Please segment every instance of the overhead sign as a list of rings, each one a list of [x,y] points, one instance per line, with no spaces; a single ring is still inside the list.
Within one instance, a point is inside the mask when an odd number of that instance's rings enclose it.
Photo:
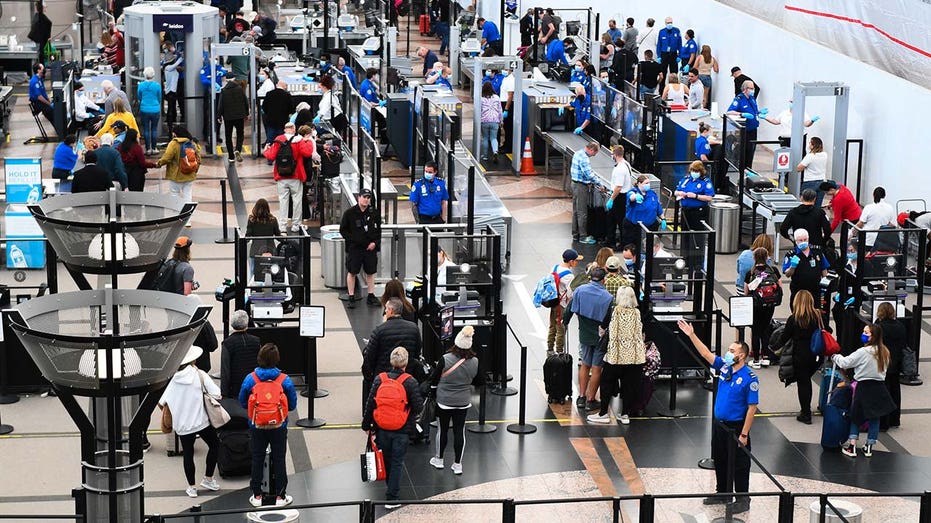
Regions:
[[[193,15],[189,14],[154,14],[152,17],[154,32],[164,32],[174,31],[193,32]]]
[[[774,169],[776,172],[783,173],[792,172],[792,167],[790,161],[790,148],[779,148],[774,151]]]

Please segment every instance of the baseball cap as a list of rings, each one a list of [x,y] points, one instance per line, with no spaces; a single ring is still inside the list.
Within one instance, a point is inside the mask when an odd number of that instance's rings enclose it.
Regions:
[[[742,69],[738,66],[735,66],[731,68],[731,74],[737,73],[736,72],[741,70]]]
[[[562,257],[564,262],[576,260],[581,260],[585,258],[576,251],[577,250],[572,249],[568,249],[563,252]]]
[[[606,275],[606,270],[600,267],[596,267],[591,270],[589,274],[591,281],[595,282],[599,282],[603,280]]]
[[[176,241],[174,245],[175,248],[186,248],[191,246],[192,241],[189,237],[185,236],[180,236]]]
[[[621,267],[621,262],[619,258],[615,256],[610,256],[606,261],[606,265],[605,265],[608,270],[619,270]]]
[[[365,188],[360,191],[360,193],[359,197],[366,197],[373,198],[374,196],[373,192],[369,188]]]
[[[251,11],[246,14],[245,19],[251,21],[255,19],[258,14],[256,11]]]

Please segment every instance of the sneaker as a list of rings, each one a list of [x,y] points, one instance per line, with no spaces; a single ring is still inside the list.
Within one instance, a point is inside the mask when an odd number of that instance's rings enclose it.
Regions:
[[[142,444],[143,452],[148,452],[148,451],[151,447],[152,446],[150,441],[147,440],[149,439],[145,439]]]
[[[624,414],[619,419],[620,424],[624,425],[628,425],[630,424],[630,420],[628,415]]]
[[[370,293],[367,297],[366,301],[368,305],[373,306],[381,306],[381,302],[380,301],[375,295]]]
[[[610,424],[611,420],[610,414],[606,413],[602,415],[600,414],[592,414],[587,416],[587,421],[591,423],[604,424]]]
[[[357,300],[354,296],[350,296],[347,304],[347,308],[352,309],[356,308],[355,307],[355,303]]]
[[[347,293],[341,293],[338,298],[342,301],[350,301],[354,298],[353,297]]]
[[[801,422],[805,424],[810,425],[812,424],[812,419],[810,411],[809,413],[801,413],[796,416],[797,421]]]
[[[759,369],[761,368],[761,364],[759,360],[751,360],[747,363],[749,367],[755,369]]]
[[[714,497],[707,497],[703,499],[703,505],[709,505],[726,504],[730,503],[732,498],[725,496],[718,496]]]
[[[455,463],[451,465],[451,469],[454,475],[461,475],[463,471],[463,468],[461,463]]]
[[[301,232],[301,225],[296,223],[291,227],[290,231],[294,233],[298,233]]]
[[[771,364],[771,360],[768,358],[764,358],[766,357],[762,358],[760,362],[763,368],[764,367],[769,367]]]
[[[240,163],[243,162],[243,158],[241,153],[240,151],[236,151],[235,154],[235,160]]]
[[[194,498],[198,497],[198,493],[196,487],[192,486],[188,486],[185,491],[188,497]]]
[[[212,491],[216,491],[220,490],[220,486],[216,480],[211,478],[204,478],[200,484],[200,486]]]
[[[587,236],[587,237],[580,239],[580,243],[587,244],[595,244],[596,240],[591,236]]]
[[[600,410],[601,404],[601,402],[596,400],[588,400],[585,406],[587,411]]]
[[[292,504],[293,500],[292,496],[286,494],[286,495],[277,497],[275,505],[277,507],[282,507]]]
[[[585,407],[586,403],[586,398],[583,396],[581,396],[577,398],[576,403],[577,408],[582,409]]]
[[[437,457],[432,457],[429,461],[430,465],[437,469],[443,469],[444,467],[444,459]]]
[[[397,503],[397,500],[392,500],[392,502],[384,505],[385,509],[388,510],[393,510],[398,508],[401,507],[401,503]]]
[[[750,507],[750,502],[749,498],[743,497],[744,498],[739,498],[735,501],[731,503],[728,503],[728,505],[731,509],[731,514],[738,514],[743,513],[749,511]]]
[[[868,443],[862,447],[863,455],[866,457],[872,457],[872,453],[873,445]]]
[[[856,457],[857,453],[855,445],[847,441],[842,447],[842,453],[850,457]]]
[[[262,500],[263,502],[262,496],[253,496],[255,495],[249,497],[249,502],[253,507],[257,507],[257,508],[262,506]]]

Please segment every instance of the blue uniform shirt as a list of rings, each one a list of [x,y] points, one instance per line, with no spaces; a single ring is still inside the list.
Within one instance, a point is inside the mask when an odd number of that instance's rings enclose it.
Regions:
[[[39,96],[43,96],[46,100],[50,101],[47,94],[43,79],[37,74],[34,74],[30,80],[29,85],[29,101],[35,101]]]
[[[696,138],[695,145],[695,153],[697,158],[700,159],[702,155],[707,155],[710,159],[711,151],[711,147],[708,138],[704,136],[700,135]]]
[[[694,181],[688,174],[681,179],[676,189],[688,193],[693,193],[700,195],[714,196],[715,192],[713,184],[707,177],[700,177]],[[708,202],[700,200],[696,198],[683,198],[680,202],[680,206],[684,208],[698,208],[707,206]]]
[[[712,367],[720,372],[716,399],[714,407],[714,416],[717,420],[732,422],[745,420],[749,405],[757,405],[759,401],[759,379],[747,365],[743,366],[740,370],[733,372],[731,367],[726,365],[721,357],[716,357]]]
[[[732,103],[728,109],[728,111],[735,111],[741,113],[749,113],[753,115],[753,118],[746,119],[745,126],[747,130],[756,130],[759,126],[759,120],[758,115],[759,111],[755,97],[747,97],[742,93],[735,97]]]
[[[632,223],[642,222],[646,226],[650,226],[656,222],[663,214],[663,210],[656,191],[650,190],[644,193],[636,186],[627,193],[626,213],[625,218]],[[637,203],[636,200],[630,201],[630,194],[642,195],[644,199],[642,203]]]
[[[360,95],[366,100],[372,103],[376,104],[380,102],[375,85],[367,78],[361,82],[360,89]]]
[[[675,27],[668,29],[664,27],[659,31],[657,39],[656,49],[659,54],[670,52],[678,54],[682,45],[682,39],[679,29]]]
[[[412,187],[409,199],[412,204],[417,204],[417,213],[427,216],[437,216],[441,214],[442,210],[442,202],[450,200],[446,185],[444,180],[434,177],[433,181],[427,181],[423,178],[416,181]]]
[[[352,68],[347,64],[342,68],[341,72],[346,75],[349,81],[353,87],[358,87],[357,81],[356,77]]]
[[[437,79],[435,83],[435,85],[440,85],[444,86],[451,91],[452,91],[452,87],[448,79],[441,74]]]
[[[504,78],[503,74],[499,72],[490,78],[490,82],[496,95],[500,95],[500,89]]]
[[[623,33],[621,29],[616,28],[612,29],[609,29],[605,32],[610,36],[612,46],[616,41],[617,39],[623,37]]]
[[[689,40],[683,44],[679,52],[679,57],[681,60],[683,65],[686,65],[693,55],[698,53],[698,48],[697,44],[694,39]]]
[[[483,24],[482,29],[482,38],[486,40],[486,44],[501,40],[501,36],[498,27],[494,23],[489,20],[485,20]]]
[[[425,77],[429,71],[432,70],[435,64],[438,60],[437,55],[429,49],[424,57],[423,74]]]
[[[567,65],[568,63],[565,53],[564,45],[562,41],[558,39],[553,39],[548,45],[546,51],[546,61],[551,62],[560,62]]]
[[[585,121],[590,120],[591,114],[591,104],[588,96],[586,96],[581,99],[577,97],[572,100],[571,104],[574,110],[576,119],[576,127],[581,127]]]

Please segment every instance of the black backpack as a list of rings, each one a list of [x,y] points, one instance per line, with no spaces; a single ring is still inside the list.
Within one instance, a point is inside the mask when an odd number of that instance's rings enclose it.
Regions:
[[[159,267],[157,275],[148,288],[152,290],[175,293],[177,289],[175,288],[174,275],[175,270],[178,264],[178,261],[174,259],[165,259]]]
[[[293,240],[282,240],[278,245],[276,249],[276,256],[283,257],[285,260],[285,265],[290,272],[298,273],[302,273],[301,266],[302,256],[300,242]]]
[[[284,141],[277,141],[279,148],[275,157],[275,166],[279,177],[285,177],[283,178],[293,177],[296,173],[296,161],[291,140]]]
[[[774,307],[781,304],[783,296],[783,292],[778,280],[778,271],[768,266],[764,269],[753,268],[752,274],[751,285],[756,284],[755,288],[749,291],[757,304],[769,307]]]

